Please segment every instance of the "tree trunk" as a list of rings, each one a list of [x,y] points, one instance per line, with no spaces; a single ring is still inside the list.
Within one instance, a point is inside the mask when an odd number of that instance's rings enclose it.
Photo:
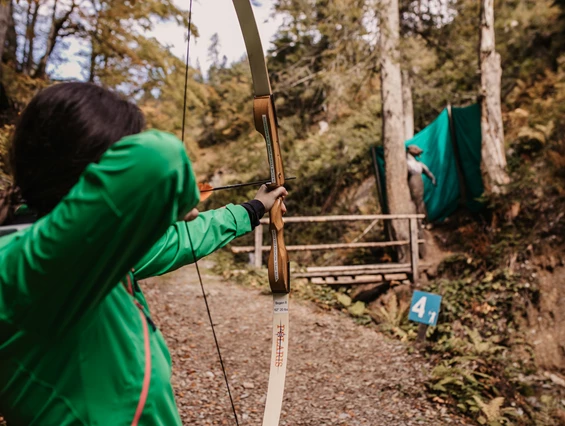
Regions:
[[[90,55],[89,74],[88,78],[88,82],[93,83],[94,83],[95,79],[96,71],[96,57],[97,57],[94,50],[94,43],[91,44],[92,47]]]
[[[403,105],[404,127],[404,139],[408,140],[414,137],[414,113],[412,91],[412,84],[410,75],[407,70],[402,70],[402,91]]]
[[[42,78],[45,76],[47,64],[50,57],[53,52],[60,37],[60,33],[66,23],[69,19],[76,7],[76,3],[73,1],[70,7],[61,18],[57,18],[57,12],[58,0],[55,0],[53,5],[51,29],[47,40],[45,52],[38,64],[34,77],[37,78]]]
[[[0,67],[1,65],[1,61],[3,56],[5,43],[10,21],[10,1],[0,0]]]
[[[96,61],[98,57],[98,47],[97,38],[99,30],[100,24],[100,11],[97,11],[95,24],[92,32],[90,35],[91,50],[90,54],[88,82],[94,83],[96,75],[96,71],[97,67],[96,65]]]
[[[57,12],[58,0],[55,0],[52,11],[51,26],[47,41],[46,49],[44,54],[39,61],[36,71],[34,75],[35,78],[44,78],[48,60],[55,47],[57,40],[58,32],[62,26],[64,21],[59,28],[56,16]]]
[[[31,75],[31,72],[34,65],[34,52],[36,32],[35,30],[36,28],[39,11],[39,0],[35,0],[30,3],[28,11],[28,25],[26,30],[27,46],[27,53],[24,64],[24,68],[23,70],[25,75]],[[33,6],[33,13],[32,10],[32,5]]]
[[[481,88],[480,96],[481,100],[482,164],[482,171],[486,192],[499,193],[503,191],[503,186],[509,182],[509,178],[506,172],[506,162],[504,142],[504,133],[501,108],[501,79],[502,73],[500,56],[495,49],[494,12],[494,0],[481,0],[481,15],[480,52]]]
[[[27,6],[26,19],[26,30],[23,49],[22,59],[21,63],[22,71],[25,75],[26,71],[26,65],[28,61],[29,47],[29,28],[30,28],[32,12],[31,13],[33,3],[30,1]]]
[[[20,68],[18,62],[17,56],[18,48],[18,40],[17,33],[15,27],[14,16],[13,1],[8,1],[9,9],[8,26],[6,34],[6,38],[4,44],[4,50],[2,59],[6,62],[16,64],[18,69]]]
[[[381,30],[380,39],[381,61],[381,86],[384,154],[386,167],[386,190],[390,214],[410,213],[412,205],[407,180],[408,175],[404,142],[404,125],[401,70],[399,60],[399,17],[398,0],[383,0],[381,4]],[[393,237],[398,240],[409,240],[408,222],[396,220],[392,222]],[[408,250],[401,250],[399,254],[400,261],[406,261],[408,257]]]

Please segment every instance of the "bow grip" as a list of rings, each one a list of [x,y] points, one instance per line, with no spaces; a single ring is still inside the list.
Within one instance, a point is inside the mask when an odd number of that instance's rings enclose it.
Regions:
[[[255,97],[253,106],[255,126],[257,130],[263,137],[266,144],[271,180],[267,187],[272,190],[285,184],[284,170],[278,133],[275,109],[272,95]],[[284,224],[282,212],[283,199],[277,199],[270,213],[270,220],[269,231],[271,242],[271,247],[268,264],[269,280],[272,293],[290,293],[290,284],[289,261],[284,238]]]
[[[279,197],[276,201],[270,212],[270,218],[269,231],[271,242],[271,248],[268,263],[268,273],[270,286],[273,293],[290,293],[290,264],[284,240],[284,223],[282,213],[282,205],[283,201]]]

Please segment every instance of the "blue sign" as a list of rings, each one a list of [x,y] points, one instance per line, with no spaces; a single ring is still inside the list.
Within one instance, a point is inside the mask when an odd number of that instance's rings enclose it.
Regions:
[[[437,323],[442,297],[438,295],[430,293],[418,291],[414,291],[411,303],[409,315],[409,320],[421,323],[428,325],[435,326]]]

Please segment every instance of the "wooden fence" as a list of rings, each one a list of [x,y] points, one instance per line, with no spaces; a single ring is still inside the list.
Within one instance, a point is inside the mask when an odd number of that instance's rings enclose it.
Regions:
[[[411,276],[413,282],[417,281],[420,267],[426,265],[419,265],[419,250],[418,245],[425,241],[418,238],[418,221],[424,218],[424,215],[410,214],[382,215],[358,215],[324,216],[288,217],[284,218],[285,225],[300,223],[353,222],[362,221],[372,221],[371,225],[367,228],[363,235],[379,220],[407,220],[409,224],[409,239],[396,241],[358,242],[326,244],[296,245],[287,245],[287,250],[291,252],[296,251],[312,251],[388,247],[410,246],[410,263],[393,263],[358,265],[349,265],[315,267],[307,267],[305,272],[294,273],[293,276],[312,279],[319,278],[318,283],[329,284],[343,284],[348,283],[357,284],[377,281],[375,277],[380,276],[382,280],[387,275],[407,274]],[[232,253],[253,253],[252,260],[254,266],[258,268],[262,267],[262,253],[270,250],[270,246],[263,245],[264,228],[270,221],[265,217],[255,229],[254,246],[237,246],[231,247]],[[363,277],[355,280],[349,279],[352,277]]]

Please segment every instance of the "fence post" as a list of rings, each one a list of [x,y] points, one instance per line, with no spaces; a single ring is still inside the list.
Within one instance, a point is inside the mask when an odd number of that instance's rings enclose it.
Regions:
[[[262,268],[262,256],[263,234],[263,227],[260,223],[254,230],[254,249],[255,247],[254,256],[254,267],[258,268]]]
[[[410,243],[411,261],[411,265],[413,280],[412,278],[413,284],[418,285],[419,275],[418,269],[419,255],[418,230],[418,219],[414,217],[409,219],[410,235]]]
[[[410,218],[409,222],[410,234],[411,267],[413,276],[412,280],[414,285],[418,286],[419,276],[418,268],[419,256],[419,242],[418,244],[419,234],[418,223],[419,219],[415,218]],[[428,331],[428,325],[421,323],[419,323],[416,341],[416,345],[421,345],[425,344],[427,329]]]

